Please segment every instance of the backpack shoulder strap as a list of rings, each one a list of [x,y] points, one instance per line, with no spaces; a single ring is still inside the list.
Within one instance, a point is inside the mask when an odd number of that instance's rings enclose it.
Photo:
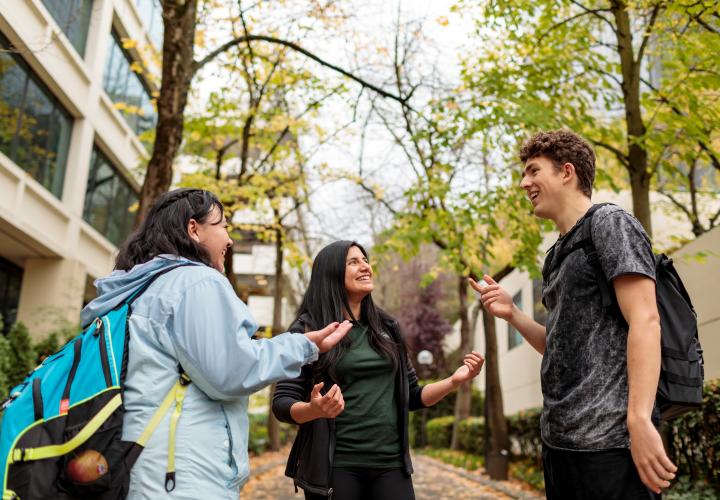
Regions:
[[[611,306],[613,302],[610,286],[602,268],[596,248],[592,239],[592,222],[593,214],[601,207],[611,203],[600,203],[592,206],[588,211],[583,222],[582,231],[582,237],[579,243],[583,243],[582,247],[586,255],[587,261],[593,270],[601,293],[603,307],[607,308]]]
[[[600,204],[592,205],[585,214],[582,219],[581,236],[578,240],[571,245],[561,249],[558,251],[556,243],[547,253],[546,261],[552,261],[548,268],[543,270],[543,275],[548,276],[551,271],[559,267],[567,256],[580,249],[584,249],[591,247],[594,251],[594,246],[592,241],[591,226],[592,218],[595,212],[601,207],[610,203],[602,203]]]

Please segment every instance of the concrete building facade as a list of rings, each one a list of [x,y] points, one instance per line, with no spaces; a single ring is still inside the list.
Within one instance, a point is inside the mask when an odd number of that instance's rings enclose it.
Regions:
[[[75,324],[82,304],[94,295],[92,280],[111,271],[116,246],[130,231],[141,180],[134,173],[149,154],[140,137],[156,123],[152,100],[157,88],[148,75],[159,72],[148,55],[156,54],[161,43],[162,27],[159,0],[4,0],[0,5],[0,309],[6,325],[17,320],[25,323],[33,336],[40,336],[55,328],[60,320]]]

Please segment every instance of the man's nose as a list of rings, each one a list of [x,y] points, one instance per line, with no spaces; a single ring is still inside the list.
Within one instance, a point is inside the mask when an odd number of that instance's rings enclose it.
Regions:
[[[530,182],[527,177],[528,176],[523,176],[520,183],[520,187],[524,189],[526,189],[530,186]]]

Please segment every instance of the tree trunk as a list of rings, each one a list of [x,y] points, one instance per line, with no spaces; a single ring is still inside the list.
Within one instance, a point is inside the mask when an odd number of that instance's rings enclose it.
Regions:
[[[140,224],[152,204],[157,197],[168,190],[171,184],[173,172],[172,164],[181,144],[184,124],[184,111],[191,82],[194,73],[193,54],[196,20],[197,0],[173,1],[167,0],[162,2],[164,29],[162,56],[162,80],[160,92],[157,102],[158,118],[152,155],[148,165],[140,196],[139,207],[135,220],[136,227]]]
[[[628,156],[628,163],[627,168],[630,179],[633,202],[633,213],[643,226],[650,237],[652,236],[649,195],[651,175],[648,171],[648,156],[645,144],[645,136],[646,130],[642,116],[640,84],[641,59],[635,60],[630,19],[626,3],[622,0],[613,0],[611,4],[616,26],[617,50],[620,60],[627,132]],[[642,53],[637,56],[642,57]]]
[[[483,311],[483,323],[486,348],[484,369],[486,374],[485,409],[485,422],[487,439],[485,445],[485,464],[487,472],[492,479],[499,480],[508,480],[508,454],[509,444],[507,424],[504,414],[503,402],[499,371],[497,340],[494,317],[486,311]]]
[[[275,250],[276,250],[275,271],[275,282],[274,293],[272,335],[274,336],[283,332],[282,318],[283,276],[284,242],[283,237],[282,228],[278,226],[275,231],[276,235]],[[276,384],[272,384],[270,391],[270,395],[267,424],[268,430],[268,437],[270,450],[275,451],[279,450],[281,445],[279,427],[279,423],[272,413],[272,400]],[[278,225],[279,215],[276,210],[275,217],[276,224]]]
[[[473,339],[469,324],[467,298],[467,279],[463,276],[458,276],[458,294],[459,302],[460,332],[461,340],[459,349],[461,358],[472,349]],[[455,418],[451,441],[451,449],[459,449],[459,425],[461,421],[468,418],[470,414],[471,399],[472,393],[471,389],[472,385],[472,381],[463,383],[459,388],[456,397],[454,413]]]

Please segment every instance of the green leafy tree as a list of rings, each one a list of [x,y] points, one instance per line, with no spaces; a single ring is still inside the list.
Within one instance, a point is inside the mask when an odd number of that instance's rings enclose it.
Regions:
[[[381,188],[382,179],[373,183],[360,169],[353,180],[393,214],[394,220],[380,247],[412,258],[426,243],[434,244],[440,251],[438,267],[427,276],[430,282],[441,269],[455,274],[462,353],[472,349],[472,334],[478,307],[471,318],[466,277],[492,273],[499,279],[516,265],[537,271],[536,252],[541,239],[539,222],[531,217],[527,201],[514,185],[517,181],[510,169],[493,168],[490,135],[479,134],[469,121],[457,118],[463,112],[451,86],[437,79],[437,72],[422,73],[415,59],[417,46],[424,41],[419,34],[422,30],[412,24],[399,27],[395,38],[393,68],[397,92],[404,104],[398,110],[374,101],[372,111],[402,151],[411,179],[396,199],[390,199]],[[486,340],[486,394],[488,421],[487,455],[491,461],[509,447],[500,383],[494,322],[484,320]],[[455,421],[459,422],[468,417],[470,409],[470,384],[464,384],[458,391],[455,408]],[[489,469],[493,478],[507,478],[507,462]],[[453,427],[452,447],[459,447],[458,424]]]
[[[342,81],[330,87],[302,67],[302,61],[292,51],[254,47],[248,42],[229,50],[225,64],[229,75],[227,84],[211,95],[206,109],[190,117],[186,128],[184,154],[200,168],[197,173],[184,176],[182,184],[188,186],[201,186],[218,194],[226,207],[228,220],[235,221],[231,237],[236,241],[246,238],[271,244],[275,247],[274,305],[271,335],[285,331],[282,319],[282,301],[287,292],[284,265],[305,263],[309,252],[303,252],[301,241],[304,236],[301,212],[309,197],[308,177],[305,168],[308,159],[297,139],[312,131],[317,141],[322,142],[323,132],[313,119],[317,110],[325,100],[344,91]],[[279,449],[280,443],[278,423],[268,411],[268,433],[271,449]],[[238,288],[231,252],[227,252],[225,262],[226,274],[240,296],[245,294]],[[255,214],[251,220],[238,219],[237,214]]]
[[[718,223],[717,200],[720,141],[720,104],[717,90],[720,86],[720,38],[716,27],[720,6],[714,1],[606,0],[477,1],[469,0],[457,4],[478,16],[476,37],[482,48],[465,56],[463,68],[464,84],[472,112],[466,118],[474,122],[478,131],[498,127],[511,150],[529,130],[567,127],[587,137],[603,154],[598,179],[619,187],[617,172],[624,172],[633,197],[633,213],[652,235],[649,192],[656,187],[688,218],[697,236]]]
[[[312,1],[296,2],[294,15],[280,17],[281,3],[273,4],[262,2],[256,2],[249,5],[243,2],[222,2],[214,0],[166,0],[162,2],[164,33],[162,52],[162,70],[161,85],[157,101],[158,118],[151,157],[148,163],[140,197],[136,225],[140,222],[156,197],[169,189],[172,179],[174,159],[180,150],[183,135],[185,110],[193,79],[206,67],[233,49],[246,45],[252,56],[254,47],[261,45],[290,50],[317,64],[351,80],[383,97],[398,99],[395,95],[345,69],[326,60],[301,46],[300,38],[309,32],[305,27],[315,21],[333,23],[346,15],[338,9],[337,2],[330,2],[326,5]],[[216,32],[219,27],[225,28],[227,39],[214,41],[214,48],[202,51],[202,55],[195,53],[196,47],[202,48],[206,45],[211,25]],[[224,19],[218,20],[210,14],[219,10],[231,12]],[[276,35],[281,31],[289,34],[287,39]],[[212,9],[223,5],[226,9]]]

